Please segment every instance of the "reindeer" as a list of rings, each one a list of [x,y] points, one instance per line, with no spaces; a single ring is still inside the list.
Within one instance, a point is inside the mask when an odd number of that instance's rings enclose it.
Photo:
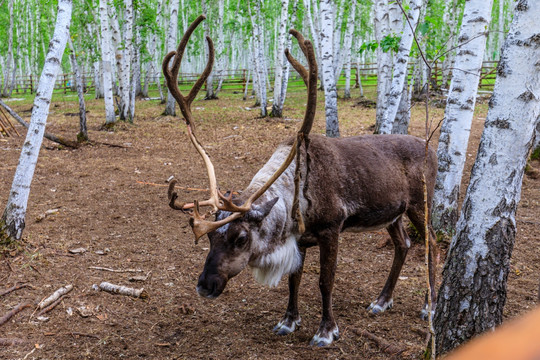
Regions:
[[[301,320],[298,309],[298,293],[307,247],[320,246],[320,290],[322,297],[322,321],[310,345],[327,346],[339,337],[339,332],[332,310],[332,292],[337,260],[339,234],[344,231],[360,232],[386,228],[394,245],[395,253],[389,276],[379,296],[367,309],[374,314],[381,313],[393,306],[392,293],[411,243],[402,223],[402,218],[405,214],[424,237],[424,194],[422,177],[425,173],[428,205],[431,203],[437,166],[435,151],[427,148],[424,140],[408,135],[369,135],[341,138],[328,138],[318,135],[309,135],[315,114],[317,91],[317,66],[312,44],[294,29],[290,31],[297,39],[309,65],[308,71],[286,50],[286,56],[307,85],[308,97],[304,120],[296,136],[282,143],[239,196],[233,196],[232,192],[224,194],[218,189],[214,168],[207,153],[197,138],[190,108],[191,103],[212,69],[214,52],[212,40],[208,37],[209,58],[205,70],[186,97],[181,94],[176,83],[181,60],[189,37],[205,16],[200,15],[188,29],[176,50],[166,55],[163,62],[163,69],[168,88],[178,103],[186,123],[190,139],[206,165],[210,186],[210,199],[199,202],[180,203],[174,188],[177,180],[170,181],[168,195],[170,208],[191,213],[190,224],[197,240],[207,233],[210,241],[210,249],[197,285],[198,295],[214,300],[222,293],[228,281],[247,267],[251,268],[256,279],[261,283],[276,287],[283,275],[288,275],[290,293],[286,313],[273,330],[278,334],[285,335],[295,331]],[[433,257],[430,245],[429,262],[432,300],[435,302]],[[211,207],[209,212],[201,214],[201,206]],[[433,243],[434,233],[430,226],[428,235]],[[208,216],[215,216],[215,221],[208,220]],[[425,306],[422,312],[427,315]]]

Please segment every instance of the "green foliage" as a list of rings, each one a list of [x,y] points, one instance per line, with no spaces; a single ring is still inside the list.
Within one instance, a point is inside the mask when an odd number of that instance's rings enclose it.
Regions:
[[[369,42],[364,42],[360,47],[358,51],[360,54],[364,52],[365,51],[374,51],[378,48],[379,44],[375,41],[371,41]]]
[[[538,147],[532,151],[530,158],[532,160],[540,160],[540,147]]]
[[[380,45],[383,52],[387,52],[391,50],[394,52],[398,51],[401,38],[400,36],[391,35],[387,35],[381,40]]]

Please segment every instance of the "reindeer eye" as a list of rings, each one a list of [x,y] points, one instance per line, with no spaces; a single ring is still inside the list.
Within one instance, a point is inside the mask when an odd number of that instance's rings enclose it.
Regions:
[[[245,245],[248,239],[246,235],[241,235],[236,238],[235,243],[236,247],[241,247]]]

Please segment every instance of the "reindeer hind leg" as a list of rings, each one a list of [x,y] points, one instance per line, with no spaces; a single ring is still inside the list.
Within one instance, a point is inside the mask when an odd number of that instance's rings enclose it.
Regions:
[[[367,309],[371,314],[377,314],[385,311],[393,306],[393,302],[392,295],[407,254],[410,244],[410,240],[403,227],[401,215],[396,221],[387,227],[387,230],[391,238],[394,245],[394,254],[393,261],[389,275],[385,284],[379,296]]]

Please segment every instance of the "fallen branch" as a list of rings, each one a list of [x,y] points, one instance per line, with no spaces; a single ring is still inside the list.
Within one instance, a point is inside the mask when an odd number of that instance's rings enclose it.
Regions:
[[[392,344],[381,338],[364,330],[358,330],[353,328],[351,329],[354,333],[358,335],[369,339],[376,343],[377,346],[385,353],[394,356],[398,356],[407,350],[407,347],[397,344]]]
[[[131,288],[123,286],[112,284],[107,282],[103,282],[99,285],[99,289],[113,294],[117,294],[129,296],[137,298],[145,299],[149,297],[148,293],[143,289],[145,288],[137,289]]]
[[[24,309],[33,306],[29,303],[21,303],[17,305],[17,306],[0,318],[0,326],[4,324],[9,321],[12,317]]]
[[[52,141],[70,148],[78,148],[79,144],[76,142],[64,139],[65,138],[58,137],[45,131],[44,137]],[[0,99],[0,106],[4,108],[14,119],[27,129],[29,128],[29,124],[24,121],[19,115],[8,106]]]
[[[102,267],[92,266],[90,266],[89,269],[104,271],[119,273],[132,272],[143,272],[143,270],[139,269],[114,269]]]
[[[65,295],[63,295],[53,302],[53,303],[46,307],[37,314],[36,316],[39,317],[48,312],[49,312],[55,308],[65,297]]]
[[[22,284],[20,285],[16,285],[8,289],[4,290],[0,292],[0,297],[8,294],[14,291],[27,287],[32,287],[28,284]]]
[[[53,303],[59,299],[59,298],[68,293],[73,289],[73,285],[69,284],[55,291],[52,295],[45,299],[41,301],[38,305],[38,307],[40,310],[45,308]]]
[[[0,346],[4,346],[4,347],[27,343],[27,341],[23,339],[17,338],[0,338]]]

